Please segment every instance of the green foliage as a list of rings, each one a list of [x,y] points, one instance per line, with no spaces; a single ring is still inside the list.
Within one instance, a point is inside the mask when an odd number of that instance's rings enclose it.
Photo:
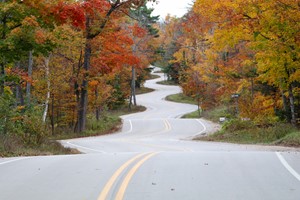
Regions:
[[[219,122],[220,118],[221,117],[225,117],[228,121],[228,119],[232,119],[233,117],[233,116],[229,109],[225,106],[218,106],[220,107],[216,107],[208,110],[204,110],[202,113],[202,117],[203,117],[210,120],[215,122]]]
[[[28,108],[30,109],[26,110],[22,116],[22,118],[19,122],[20,127],[22,131],[19,134],[21,137],[24,144],[29,145],[41,145],[49,134],[49,133],[46,126],[43,122],[41,117],[42,115],[40,111],[38,109],[34,108]]]
[[[116,124],[120,123],[120,118],[113,116],[105,115],[100,118],[100,120],[97,120],[93,117],[89,117],[89,119],[87,122],[87,129],[90,133],[95,132],[99,133],[100,132],[106,132],[110,130],[111,130],[116,127]]]
[[[123,82],[124,75],[122,78],[122,75],[117,75],[113,78],[115,79],[109,84],[113,86],[113,91],[112,89],[111,95],[108,100],[107,103],[108,108],[113,110],[119,108],[126,103],[126,99],[129,95],[127,90],[123,87],[124,81]]]
[[[151,35],[155,37],[158,37],[158,34],[159,30],[153,27],[153,23],[154,24],[159,20],[159,16],[152,16],[153,8],[148,8],[145,1],[144,6],[142,6],[137,9],[131,9],[130,12],[131,17],[138,21],[141,27],[143,27],[147,29],[149,35]]]
[[[250,121],[244,121],[237,119],[233,119],[229,121],[228,121],[223,124],[222,129],[224,131],[232,132],[241,130],[250,129],[254,127],[255,127],[254,123]]]
[[[14,132],[15,128],[13,118],[16,117],[17,113],[15,111],[15,104],[14,100],[10,94],[6,93],[4,95],[0,96],[0,135],[6,135],[11,134]]]
[[[4,95],[0,96],[0,134],[2,135],[13,136],[19,138],[21,142],[25,145],[40,145],[44,140],[48,133],[46,128],[42,121],[41,117],[41,113],[38,109],[31,107],[26,108],[22,106],[17,107],[14,99],[9,93]]]

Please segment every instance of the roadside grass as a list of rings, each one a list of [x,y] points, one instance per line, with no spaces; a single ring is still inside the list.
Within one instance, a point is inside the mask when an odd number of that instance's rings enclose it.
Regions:
[[[51,136],[50,137],[51,140],[62,140],[76,138],[89,137],[94,136],[98,136],[111,133],[117,131],[121,128],[121,124],[122,124],[121,120],[118,116],[114,116],[109,114],[104,114],[106,115],[101,116],[98,122],[95,117],[89,116],[88,118],[86,127],[86,131],[79,133],[77,133],[72,130],[63,130]]]
[[[188,119],[192,119],[201,118],[203,112],[200,113],[200,117],[199,115],[199,112],[198,111],[194,111],[194,112],[189,113],[182,116],[181,118]]]
[[[160,78],[160,76],[156,74],[150,74],[150,76],[148,80],[150,80]],[[156,73],[156,72],[155,71],[155,73]]]
[[[170,95],[166,97],[166,100],[179,103],[184,103],[197,105],[196,101],[192,98],[185,95],[181,93],[178,94]]]
[[[194,140],[209,141],[224,142],[244,144],[260,144],[275,145],[296,147],[300,147],[300,130],[288,123],[280,122],[269,124],[264,126],[255,124],[254,122],[235,119],[230,112],[228,112],[229,109],[225,106],[220,106],[209,110],[205,110],[201,112],[201,116],[199,117],[198,111],[186,114],[181,118],[198,118],[202,117],[218,124],[220,117],[226,117],[229,121],[224,123],[221,130],[211,135],[197,138]],[[182,94],[174,94],[176,95],[171,95],[166,98],[167,100],[182,103],[197,104],[193,99]]]
[[[295,147],[300,147],[300,131],[296,131],[292,132],[288,134],[284,137],[274,142],[274,144],[279,145]]]
[[[214,134],[208,136],[197,138],[197,140],[208,141],[228,142],[232,143],[247,144],[261,144],[274,145],[291,146],[300,147],[300,133],[298,129],[293,126],[289,124],[285,123],[276,123],[265,126],[259,126],[250,121],[243,121],[235,119],[235,120],[230,121],[223,124],[222,129]]]
[[[17,137],[11,136],[0,136],[0,141],[2,141],[0,145],[0,157],[8,157],[27,156],[56,155],[75,154],[79,154],[80,152],[75,149],[70,148],[66,148],[58,142],[54,140],[50,140],[48,139],[44,141],[41,145],[36,145],[28,146],[23,144]]]
[[[214,122],[219,122],[219,118],[222,117],[229,117],[229,115],[227,112],[227,108],[222,106],[209,110],[202,110],[200,113],[200,117],[198,110],[194,111],[195,112],[188,113],[182,116],[182,118],[188,119],[195,118],[201,118],[201,117],[205,118]],[[166,100],[181,103],[185,103],[195,105],[197,105],[197,102],[191,97],[187,96],[182,93],[177,94],[166,96]]]
[[[220,119],[220,117],[225,117],[227,119],[231,119],[235,117],[233,116],[228,112],[228,108],[225,106],[219,106],[212,109],[206,110],[204,110],[201,114],[201,116],[206,119],[207,119],[216,123],[218,123]]]
[[[136,95],[142,94],[149,93],[154,91],[154,89],[145,87],[140,87],[142,88],[137,88],[136,91]]]
[[[157,84],[166,85],[180,85],[174,81],[170,80],[164,80],[162,81],[157,82]]]
[[[216,107],[216,108],[208,110],[202,110],[199,117],[199,113],[200,112],[196,111],[183,115],[182,118],[186,118],[187,119],[192,118],[190,119],[197,118],[202,118],[202,117],[206,119],[214,122],[217,123],[219,122],[220,117],[226,117],[228,119],[233,117],[231,115],[227,113],[227,111],[225,107]]]

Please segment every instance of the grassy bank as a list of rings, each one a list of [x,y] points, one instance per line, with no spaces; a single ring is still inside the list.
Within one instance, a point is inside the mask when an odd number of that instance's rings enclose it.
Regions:
[[[166,85],[179,85],[177,83],[171,80],[165,80],[157,82],[157,84]]]
[[[160,76],[155,74],[151,74],[148,80],[150,80],[160,78]]]
[[[257,144],[278,145],[287,146],[300,147],[300,131],[296,128],[289,124],[285,123],[279,123],[270,124],[266,126],[261,126],[257,125],[250,121],[233,120],[228,122],[224,123],[222,130],[212,135],[200,138],[200,140],[209,141],[216,141],[236,143],[249,144]]]
[[[300,147],[300,131],[289,123],[279,122],[271,124],[266,125],[262,125],[256,124],[250,121],[243,121],[235,119],[228,111],[228,108],[221,106],[213,109],[207,110],[202,111],[200,116],[211,121],[218,123],[220,117],[225,117],[231,120],[223,124],[222,130],[214,134],[205,137],[197,138],[197,140],[212,141],[227,142],[245,144],[261,144],[276,145],[287,146]],[[182,103],[197,104],[193,99],[182,94],[176,94],[174,95],[170,95],[165,99],[172,101]],[[198,110],[194,112],[190,113],[183,116],[182,118],[199,118]]]
[[[137,88],[136,91],[136,95],[148,93],[155,91],[153,90],[155,89],[143,87],[141,88]]]
[[[166,100],[174,102],[183,103],[192,104],[196,105],[197,104],[195,100],[192,98],[185,95],[181,93],[178,94],[170,95],[166,97]]]
[[[54,140],[48,139],[45,140],[42,144],[36,145],[24,145],[24,143],[19,138],[12,136],[5,136],[1,135],[0,138],[1,143],[0,144],[0,157],[8,157],[25,156],[29,156],[50,155],[57,155],[72,154],[76,154],[80,153],[75,149],[67,148],[63,147],[60,143]]]
[[[97,136],[112,133],[117,131],[122,127],[121,115],[144,111],[146,107],[139,106],[133,107],[129,111],[128,106],[124,106],[121,108],[116,110],[103,112],[98,122],[94,117],[90,116],[87,122],[87,130],[81,133],[74,133],[74,131],[65,129],[57,131],[55,135],[45,135],[42,141],[38,144],[26,144],[20,136],[12,135],[0,135],[0,157],[28,156],[47,155],[57,155],[72,154],[76,154],[80,153],[76,149],[66,148],[61,145],[57,140],[86,137],[93,136]]]

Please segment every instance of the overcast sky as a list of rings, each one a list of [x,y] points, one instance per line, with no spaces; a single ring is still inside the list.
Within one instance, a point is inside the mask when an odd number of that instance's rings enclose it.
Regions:
[[[157,0],[159,1],[158,4],[154,3],[154,6],[155,10],[153,11],[153,15],[160,15],[161,19],[164,19],[165,17],[168,13],[172,16],[182,17],[187,11],[187,9],[191,7],[193,3],[194,0]],[[152,2],[151,5],[153,4]]]

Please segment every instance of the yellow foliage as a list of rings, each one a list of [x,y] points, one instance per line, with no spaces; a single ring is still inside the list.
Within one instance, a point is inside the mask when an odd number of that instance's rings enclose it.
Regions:
[[[89,82],[89,86],[95,87],[95,86],[99,85],[99,82],[96,80],[92,80]]]
[[[17,109],[19,111],[21,111],[25,109],[25,106],[18,106]]]
[[[39,25],[35,16],[27,16],[27,18],[26,16],[22,22],[22,25],[25,26],[34,27],[38,27]]]
[[[8,95],[13,95],[13,92],[9,86],[5,86],[4,89],[4,93]]]
[[[259,123],[262,122],[269,121],[273,121],[277,119],[274,111],[275,103],[274,99],[270,96],[265,96],[260,93],[256,93],[254,96],[253,101],[252,100],[249,96],[241,96],[239,99],[240,117],[245,118],[249,118]]]

